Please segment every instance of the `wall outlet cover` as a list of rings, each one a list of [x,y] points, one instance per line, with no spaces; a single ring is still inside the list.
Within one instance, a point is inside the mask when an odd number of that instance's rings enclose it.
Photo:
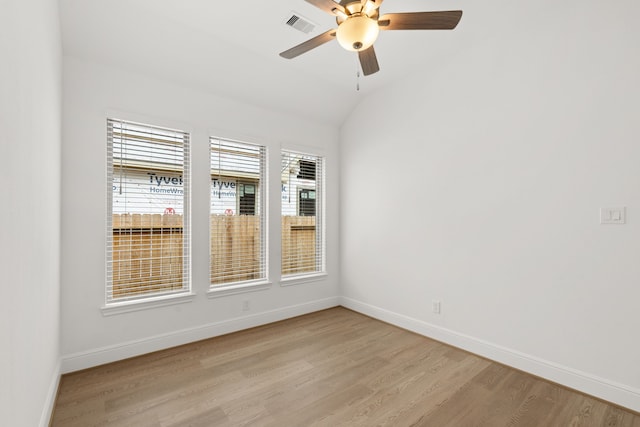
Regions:
[[[604,208],[604,207],[600,209],[600,224],[626,224],[626,207],[612,207]]]

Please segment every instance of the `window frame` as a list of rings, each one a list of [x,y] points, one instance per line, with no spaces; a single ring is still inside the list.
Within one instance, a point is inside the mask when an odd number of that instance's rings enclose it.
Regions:
[[[301,166],[294,179],[304,180],[295,191],[295,213],[299,216],[299,204],[300,190],[315,190],[316,195],[315,218],[315,238],[316,254],[315,259],[316,267],[314,271],[284,274],[284,247],[285,243],[283,238],[284,229],[281,229],[281,242],[280,246],[281,262],[281,269],[280,286],[288,286],[318,281],[327,276],[327,261],[326,252],[327,248],[326,229],[326,180],[327,160],[326,156],[317,150],[301,148],[302,149],[281,148],[280,153],[281,157],[286,154],[288,156],[300,156]],[[314,178],[315,186],[308,185],[308,164],[311,158],[316,164]],[[283,198],[280,197],[281,205],[280,211],[281,223],[284,216]],[[289,188],[287,192],[291,192],[291,178],[289,178]],[[281,181],[285,173],[284,166],[281,172]]]
[[[105,283],[104,305],[101,309],[105,316],[150,308],[182,303],[191,301],[195,296],[192,290],[191,263],[191,196],[190,192],[191,170],[191,134],[187,131],[112,117],[106,119],[107,129],[106,180],[106,208]],[[114,206],[113,181],[115,169],[114,164],[115,159],[114,150],[116,139],[120,140],[119,144],[123,144],[124,138],[114,138],[114,126],[122,128],[130,125],[132,134],[138,132],[149,132],[150,136],[156,132],[170,140],[169,134],[174,134],[174,142],[181,138],[180,149],[182,158],[180,168],[160,167],[152,168],[153,164],[148,162],[141,162],[135,165],[138,161],[129,159],[132,165],[124,166],[120,163],[120,170],[138,170],[142,173],[146,171],[150,176],[155,172],[181,173],[182,198],[181,239],[181,278],[182,288],[174,290],[163,290],[114,298],[113,293],[114,278],[113,273],[113,239],[114,225],[113,220]],[[148,152],[160,149],[152,146]],[[143,233],[142,227],[139,233]]]
[[[270,288],[271,284],[269,280],[269,249],[268,228],[269,218],[268,205],[269,191],[268,166],[269,150],[266,144],[254,141],[241,140],[218,136],[209,136],[209,142],[210,186],[212,181],[235,180],[236,199],[234,204],[236,209],[232,216],[254,216],[259,226],[259,252],[258,256],[260,277],[248,280],[237,280],[212,284],[213,257],[211,252],[213,235],[211,224],[209,228],[209,282],[207,294],[208,298],[216,298],[236,294],[264,290]],[[239,172],[236,176],[219,164],[218,167],[218,175],[214,174],[214,151],[217,145],[220,151],[222,143],[236,145],[240,148],[237,153],[242,156],[242,149],[256,149],[258,153],[258,171],[255,175]],[[254,215],[240,214],[240,187],[248,184],[255,186]],[[214,189],[210,187],[209,193],[209,216],[214,215],[212,208],[212,200]],[[241,158],[232,161],[242,162]],[[233,150],[227,151],[233,156]]]

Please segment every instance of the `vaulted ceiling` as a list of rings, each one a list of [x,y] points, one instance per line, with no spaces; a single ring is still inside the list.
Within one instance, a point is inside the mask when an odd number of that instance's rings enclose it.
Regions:
[[[291,60],[281,58],[278,53],[336,26],[335,18],[303,0],[246,1],[194,0],[60,0],[64,54],[131,70],[260,106],[281,111],[320,122],[340,125],[353,108],[369,94],[411,74],[418,73],[426,79],[439,62],[473,46],[478,40],[498,36],[498,31],[514,31],[518,26],[504,15],[518,10],[506,0],[489,0],[484,2],[431,0],[385,0],[380,13],[462,9],[464,14],[458,27],[452,31],[382,31],[375,45],[381,71],[373,75],[357,77],[358,63],[356,54],[342,49],[335,40]],[[293,11],[316,24],[315,30],[308,35],[284,24]]]

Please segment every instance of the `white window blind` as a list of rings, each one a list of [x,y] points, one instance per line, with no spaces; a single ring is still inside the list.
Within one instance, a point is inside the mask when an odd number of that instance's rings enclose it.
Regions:
[[[323,157],[283,150],[281,157],[282,203],[282,273],[283,277],[321,273],[325,271],[325,241],[324,218],[324,161]]]
[[[107,124],[107,242],[107,271],[106,304],[190,291],[189,256],[190,247],[189,212],[189,134],[185,132],[112,119],[108,119]]]
[[[211,137],[210,142],[211,163],[210,244],[210,283],[212,287],[224,285],[266,281],[266,224],[265,219],[266,167],[266,147],[259,145]]]

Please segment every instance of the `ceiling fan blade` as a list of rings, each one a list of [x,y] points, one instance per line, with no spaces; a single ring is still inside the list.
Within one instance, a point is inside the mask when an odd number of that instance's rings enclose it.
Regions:
[[[334,39],[336,34],[336,29],[331,29],[326,32],[304,42],[279,54],[282,58],[290,59],[294,58],[310,50],[330,41]]]
[[[379,71],[379,66],[373,45],[367,49],[362,51],[359,51],[358,54],[363,73],[366,76],[373,74]]]
[[[340,13],[345,16],[348,14],[345,9],[342,5],[337,3],[332,0],[304,0],[329,14],[335,15]]]
[[[418,12],[410,13],[392,13],[383,15],[378,21],[380,30],[451,30],[455,28],[460,20],[462,15],[462,11],[459,10],[455,11]]]

